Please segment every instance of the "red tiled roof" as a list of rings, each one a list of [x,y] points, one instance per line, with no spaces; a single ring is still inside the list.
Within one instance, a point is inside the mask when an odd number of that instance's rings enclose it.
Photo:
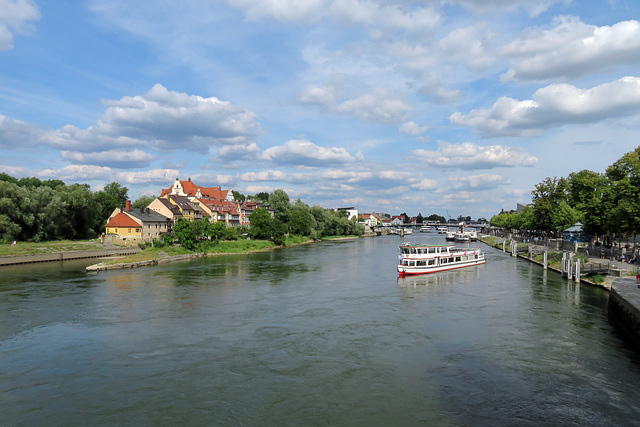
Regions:
[[[183,189],[184,193],[188,196],[196,196],[197,191],[199,188],[202,197],[220,199],[226,199],[228,194],[228,190],[223,190],[219,187],[201,187],[196,185],[192,182],[188,180],[189,181],[179,181]],[[161,197],[172,192],[173,187],[169,187],[168,189],[163,189],[160,196]]]
[[[129,216],[121,212],[115,215],[106,225],[106,227],[140,227],[140,225]]]

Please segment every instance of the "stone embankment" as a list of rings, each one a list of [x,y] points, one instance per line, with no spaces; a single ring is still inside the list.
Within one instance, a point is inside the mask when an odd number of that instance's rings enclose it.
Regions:
[[[636,346],[640,347],[640,282],[634,278],[625,277],[616,279],[611,286],[608,305],[608,311],[610,316],[620,329],[621,329],[629,336]]]
[[[92,258],[99,258],[119,256],[124,256],[134,254],[140,251],[140,247],[123,247],[125,248],[102,249],[73,251],[46,253],[27,255],[20,255],[4,256],[0,257],[0,266],[6,266],[22,264],[70,260]]]

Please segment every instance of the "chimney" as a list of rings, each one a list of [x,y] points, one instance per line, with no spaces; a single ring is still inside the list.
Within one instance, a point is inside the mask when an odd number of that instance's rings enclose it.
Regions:
[[[125,209],[128,211],[131,211],[132,210],[131,201],[129,200],[127,200],[125,205]]]
[[[188,181],[189,182],[191,182],[191,178],[189,176]]]

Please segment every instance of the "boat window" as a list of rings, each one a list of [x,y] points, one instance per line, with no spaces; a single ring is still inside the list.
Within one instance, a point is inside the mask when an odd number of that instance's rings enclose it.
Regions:
[[[460,262],[461,261],[461,257],[457,256],[459,257],[455,257],[455,261],[457,262]]]
[[[428,260],[428,265],[433,266],[431,265],[435,265],[436,261],[436,259],[432,259]]]

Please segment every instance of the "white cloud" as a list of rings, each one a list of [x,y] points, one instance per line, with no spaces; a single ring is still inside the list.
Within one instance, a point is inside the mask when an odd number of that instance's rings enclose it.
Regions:
[[[84,153],[76,151],[61,151],[61,158],[75,164],[96,165],[105,166],[128,169],[133,168],[143,168],[148,167],[150,163],[156,156],[141,150],[124,151],[110,150],[109,151],[89,153]]]
[[[482,174],[463,177],[451,177],[447,180],[450,182],[452,188],[456,189],[477,190],[483,190],[496,188],[502,185],[508,185],[512,183],[509,180],[498,174]]]
[[[441,49],[446,56],[464,63],[470,68],[476,70],[484,68],[494,63],[496,59],[493,54],[490,53],[493,49],[486,46],[494,35],[485,30],[486,23],[482,22],[473,26],[458,28],[454,29],[446,36],[440,40],[439,44]]]
[[[414,122],[410,121],[402,124],[399,129],[401,133],[412,136],[418,136],[424,134],[428,130],[428,126],[421,126]]]
[[[273,170],[257,172],[248,172],[240,175],[240,179],[243,181],[253,182],[258,181],[288,181],[289,175],[281,171]]]
[[[41,138],[45,134],[47,130],[22,121],[13,119],[0,114],[0,148],[15,149],[35,145]]]
[[[398,99],[393,99],[391,95],[386,91],[382,90],[378,90],[373,93],[361,96],[357,98],[346,101],[336,106],[334,110],[337,114],[353,115],[363,120],[374,123],[387,124],[397,123],[403,120],[413,109],[410,105]]]
[[[20,33],[25,33],[30,31],[30,22],[40,20],[40,13],[37,6],[33,0],[0,0],[0,51],[13,49],[14,45],[13,32]]]
[[[251,143],[249,144],[227,145],[222,147],[218,150],[217,155],[218,160],[225,161],[248,160],[252,159],[256,156],[259,151],[259,146],[255,143]]]
[[[557,3],[569,3],[573,0],[446,0],[447,3],[459,4],[469,8],[479,13],[486,14],[490,14],[498,12],[511,11],[517,8],[522,8],[531,16],[537,16],[546,11],[553,5]]]
[[[601,121],[609,118],[633,115],[640,111],[640,77],[625,77],[615,81],[600,85],[590,89],[581,89],[568,84],[553,84],[537,90],[531,100],[520,101],[502,96],[489,110],[478,109],[473,110],[467,115],[457,112],[450,116],[450,121],[454,124],[475,128],[478,133],[484,136],[516,136],[527,137],[539,135],[547,128],[572,123],[584,123]]]
[[[100,166],[80,165],[72,165],[57,169],[44,169],[38,172],[37,176],[43,179],[59,179],[63,181],[70,181],[74,182],[83,181],[108,181],[114,179],[117,173],[112,168]]]
[[[171,169],[152,169],[152,170],[137,172],[123,172],[117,174],[117,180],[128,184],[161,183],[173,182],[175,177],[179,176],[179,171]]]
[[[264,160],[280,164],[284,164],[304,166],[327,166],[337,164],[354,162],[363,160],[362,153],[356,153],[355,157],[349,154],[346,149],[337,147],[322,147],[304,139],[302,140],[293,140],[287,141],[284,145],[267,148],[260,157]]]
[[[437,181],[430,179],[422,179],[420,182],[410,185],[411,188],[415,190],[434,190],[438,188],[438,184]]]
[[[575,17],[561,17],[554,20],[554,27],[550,29],[533,29],[526,32],[503,49],[503,54],[510,58],[510,69],[501,77],[505,81],[511,80],[520,82],[547,81],[554,79],[572,80],[591,74],[613,70],[622,65],[640,65],[640,22],[633,20],[619,22],[611,26],[597,26],[585,24]]]
[[[212,144],[226,145],[245,144],[262,133],[255,114],[214,97],[204,98],[200,96],[170,91],[160,84],[155,84],[146,95],[131,97],[124,97],[118,101],[106,101],[108,107],[99,126],[106,131],[114,130],[129,137],[150,140],[152,146],[161,149],[175,149],[180,148],[192,151],[207,152]]]
[[[336,89],[332,86],[326,86],[322,87],[314,86],[307,86],[301,93],[299,97],[299,101],[303,104],[318,105],[330,105],[335,103],[336,95]]]
[[[262,131],[253,113],[213,97],[209,98],[169,91],[157,83],[146,95],[126,97],[116,101],[104,101],[108,108],[100,121],[84,130],[72,125],[66,125],[54,131],[39,130],[38,139],[50,147],[67,150],[62,157],[77,163],[84,159],[92,164],[115,165],[120,162],[122,167],[132,167],[151,160],[151,154],[142,157],[140,149],[150,147],[160,150],[184,150],[205,153],[214,145],[224,146],[219,153],[223,158],[242,158],[258,151],[257,144],[253,141]],[[31,129],[33,134],[38,130],[29,125],[0,116],[0,145],[4,142],[3,134],[21,135],[22,131]],[[94,153],[117,151],[119,157],[101,157]],[[238,147],[225,149],[226,146]],[[129,155],[123,154],[130,149]]]
[[[529,154],[504,146],[496,145],[484,147],[468,142],[460,144],[456,144],[444,142],[439,142],[437,151],[432,151],[421,149],[413,150],[412,153],[417,157],[419,161],[434,166],[446,168],[489,169],[497,167],[534,166],[537,162],[537,158]]]
[[[336,22],[351,25],[361,25],[368,27],[423,32],[431,30],[441,22],[441,15],[429,7],[402,8],[399,4],[383,5],[376,1],[358,0],[335,0],[331,1],[321,0],[227,0],[231,6],[244,10],[247,16],[252,20],[271,19],[290,22],[317,22],[324,18],[330,18]]]

